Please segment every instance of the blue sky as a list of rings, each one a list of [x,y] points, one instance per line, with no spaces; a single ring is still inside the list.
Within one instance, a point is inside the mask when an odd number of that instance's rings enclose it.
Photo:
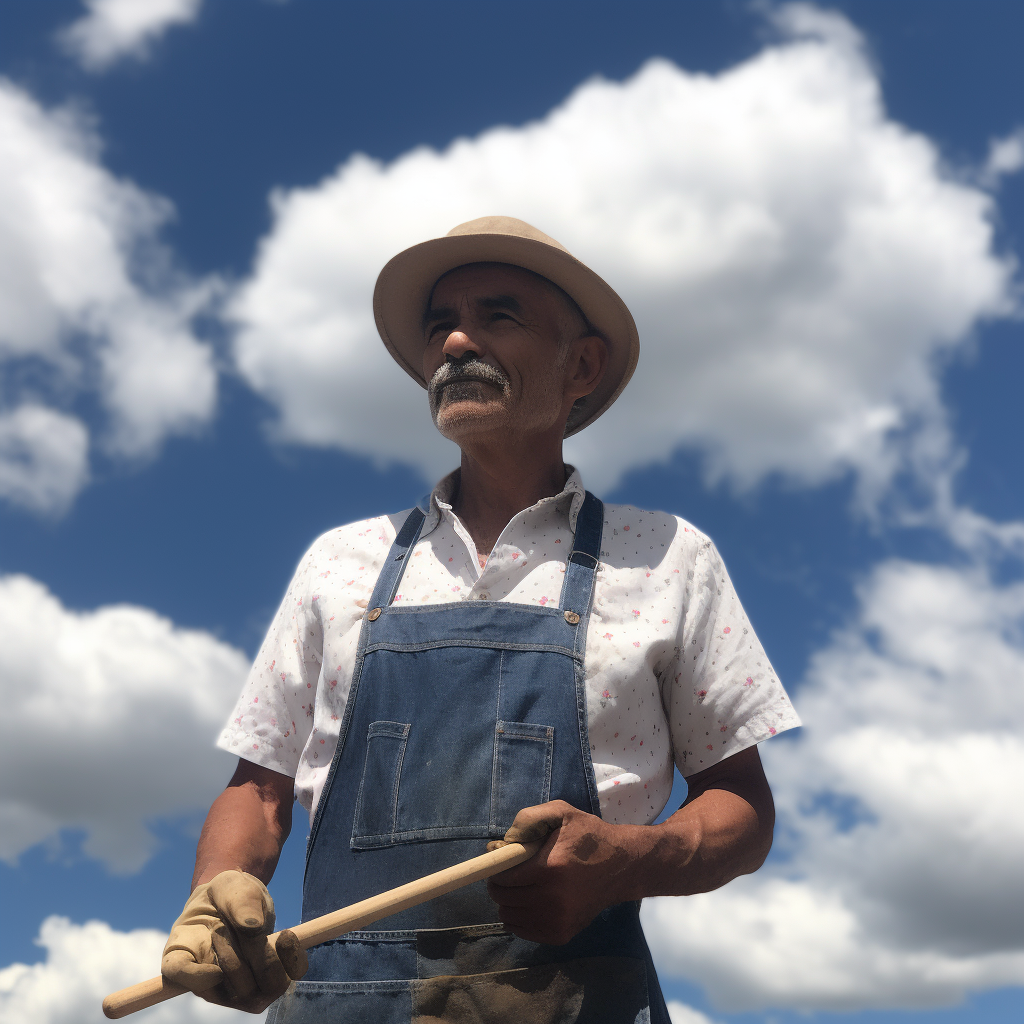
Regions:
[[[202,810],[232,769],[211,743],[300,554],[324,528],[412,504],[453,457],[425,428],[422,397],[387,360],[368,320],[373,277],[394,251],[473,216],[504,211],[538,223],[606,276],[630,303],[642,331],[641,369],[617,407],[567,451],[603,498],[682,514],[716,539],[761,640],[809,726],[763,751],[781,810],[776,849],[764,870],[709,896],[649,905],[646,923],[680,1022],[828,1019],[1018,1020],[1024,1007],[1024,893],[1018,869],[1024,818],[1014,781],[1024,764],[1024,511],[1019,254],[1024,246],[1024,124],[1020,5],[943,0],[775,6],[730,3],[339,3],[180,0],[177,23],[119,21],[126,3],[7,0],[0,16],[0,743],[0,1006],[15,1022],[99,1020],[96,993],[154,973],[161,937],[185,899]],[[303,831],[297,824],[272,887],[282,922],[297,918]],[[166,1023],[230,1017],[181,999],[150,1016]]]

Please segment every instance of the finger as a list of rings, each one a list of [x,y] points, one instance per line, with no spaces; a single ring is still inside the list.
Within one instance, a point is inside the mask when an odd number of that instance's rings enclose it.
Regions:
[[[217,1005],[254,1014],[262,1013],[276,998],[268,998],[261,992],[257,990],[253,995],[245,999],[238,999],[225,983],[195,994],[206,1001]]]
[[[194,993],[206,1001],[221,1006],[237,1008],[241,1008],[239,1002],[234,996],[222,974],[222,983],[200,992]]]
[[[255,993],[258,987],[252,972],[247,963],[243,960],[227,932],[226,927],[221,924],[211,932],[212,943],[220,966],[225,976],[225,982],[232,996],[238,1000],[246,999]]]
[[[548,803],[524,808],[519,811],[504,838],[507,843],[515,842],[522,843],[532,842],[543,838],[559,828],[567,814],[572,812],[573,808],[564,801],[553,801]]]
[[[543,869],[538,866],[525,871],[525,865],[512,868],[493,876],[489,879],[488,884],[503,888],[518,888],[534,886],[542,879]]]
[[[204,992],[220,983],[224,977],[221,968],[215,964],[200,964],[195,961],[191,953],[183,949],[174,949],[164,953],[161,963],[161,973],[167,979],[196,993]]]
[[[539,901],[537,888],[533,886],[504,886],[489,880],[487,887],[490,898],[501,908],[510,907],[522,907],[532,905],[536,906]]]
[[[276,943],[276,951],[289,977],[294,980],[302,978],[308,970],[309,964],[305,949],[300,945],[297,937],[292,930],[286,929],[279,934]]]
[[[549,858],[561,832],[555,830],[547,838],[543,845],[529,860],[491,876],[490,881],[497,885],[509,887],[532,886],[542,882],[549,867]]]
[[[275,949],[264,934],[259,936],[238,936],[238,948],[253,976],[257,987],[262,994],[274,999],[281,995],[288,987],[290,979]]]
[[[210,884],[208,892],[209,898],[225,920],[241,934],[266,934],[273,930],[275,919],[273,903],[264,885],[255,877],[239,871],[225,871],[217,875]]]
[[[243,999],[238,998],[230,988],[225,980],[224,982],[211,988],[195,994],[206,1001],[218,1005],[254,1014],[263,1012],[277,997],[268,997],[258,990],[248,997]]]

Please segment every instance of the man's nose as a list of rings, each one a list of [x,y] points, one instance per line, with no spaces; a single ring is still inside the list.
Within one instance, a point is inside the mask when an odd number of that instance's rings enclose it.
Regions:
[[[459,360],[470,354],[478,356],[483,356],[483,347],[477,342],[464,330],[456,329],[449,334],[442,349],[443,354],[447,360]]]

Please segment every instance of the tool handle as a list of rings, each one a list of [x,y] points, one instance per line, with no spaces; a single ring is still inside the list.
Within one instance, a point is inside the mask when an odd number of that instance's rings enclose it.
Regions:
[[[304,950],[396,913],[500,872],[526,861],[541,847],[541,841],[526,844],[512,843],[328,914],[297,925],[291,929]],[[102,1005],[105,1016],[111,1019],[118,1019],[184,993],[187,989],[159,976],[107,995]],[[267,938],[274,944],[280,932],[275,932]]]

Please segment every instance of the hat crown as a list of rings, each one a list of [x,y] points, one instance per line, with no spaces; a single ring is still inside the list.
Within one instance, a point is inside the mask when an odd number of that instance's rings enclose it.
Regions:
[[[469,221],[455,227],[448,232],[446,237],[480,234],[508,235],[535,240],[554,247],[564,252],[569,252],[562,244],[528,223],[516,218],[505,216],[486,216]]]

